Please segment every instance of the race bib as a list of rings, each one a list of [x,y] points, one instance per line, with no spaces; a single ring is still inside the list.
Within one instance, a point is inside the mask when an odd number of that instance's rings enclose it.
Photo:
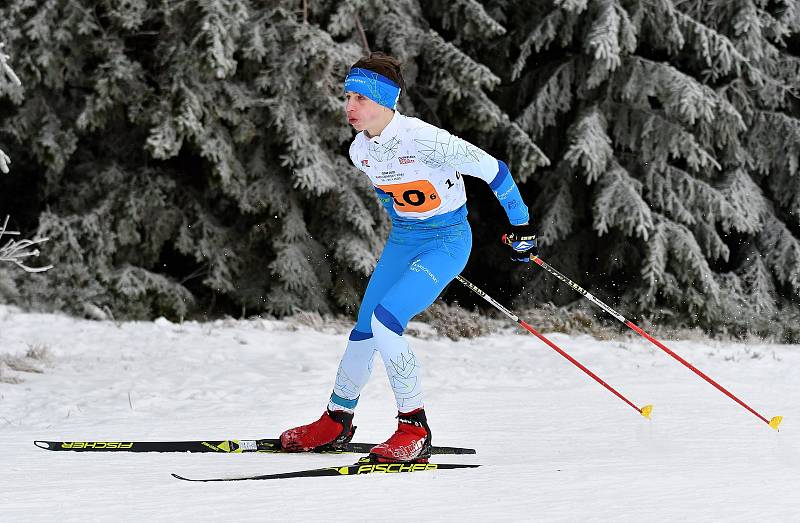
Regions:
[[[395,211],[409,213],[420,212],[426,212],[435,209],[440,206],[441,200],[439,195],[434,186],[427,180],[417,180],[417,181],[395,184],[378,185],[377,187],[393,198]]]

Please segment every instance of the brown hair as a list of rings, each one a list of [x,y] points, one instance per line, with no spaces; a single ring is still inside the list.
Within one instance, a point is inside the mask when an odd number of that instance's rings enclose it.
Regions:
[[[401,63],[397,58],[382,52],[371,52],[368,57],[363,58],[357,61],[352,67],[364,68],[387,77],[397,83],[404,92],[405,85],[401,70]]]

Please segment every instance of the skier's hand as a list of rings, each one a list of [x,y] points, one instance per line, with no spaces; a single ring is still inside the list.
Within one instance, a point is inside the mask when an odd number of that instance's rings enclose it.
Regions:
[[[520,225],[511,225],[511,231],[502,236],[502,242],[507,245],[512,249],[511,260],[526,263],[531,262],[531,255],[538,256],[539,252],[538,248],[536,230],[531,223]]]

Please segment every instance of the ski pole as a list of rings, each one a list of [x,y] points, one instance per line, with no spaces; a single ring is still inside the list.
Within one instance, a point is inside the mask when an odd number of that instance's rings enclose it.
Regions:
[[[457,278],[463,284],[531,333],[587,374],[600,384],[637,411],[643,416],[649,419],[653,408],[653,405],[647,405],[641,408],[638,407],[619,392],[604,381],[591,371],[544,336],[477,287],[459,275]]]
[[[531,255],[532,261],[552,274],[589,300],[597,305],[608,313],[674,358],[709,383],[777,431],[783,416],[776,416],[768,420],[725,388],[657,340],[629,320],[555,269],[537,256]]]

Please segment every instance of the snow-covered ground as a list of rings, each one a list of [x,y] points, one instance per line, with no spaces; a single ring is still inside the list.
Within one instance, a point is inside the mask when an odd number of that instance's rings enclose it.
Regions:
[[[428,415],[436,444],[475,447],[475,456],[436,456],[433,461],[481,463],[481,468],[411,474],[221,483],[188,483],[171,478],[171,471],[194,477],[278,472],[350,463],[353,457],[330,455],[104,454],[47,452],[32,445],[34,439],[90,440],[245,439],[276,436],[282,429],[318,418],[325,406],[347,334],[292,327],[287,322],[259,320],[173,324],[169,322],[123,323],[84,321],[58,315],[22,314],[18,309],[0,306],[0,355],[22,356],[32,347],[48,347],[50,355],[41,374],[4,370],[3,378],[23,378],[22,384],[0,383],[0,520],[4,522],[59,521],[361,521],[365,520],[504,521],[800,521],[800,346],[722,343],[710,341],[668,341],[669,346],[767,416],[786,416],[778,433],[643,339],[599,341],[586,336],[550,335],[551,339],[638,404],[655,404],[652,421],[643,418],[534,337],[509,331],[457,342],[446,339],[412,339],[414,350],[423,363]],[[394,401],[379,363],[358,407],[356,441],[382,441],[395,429]]]

